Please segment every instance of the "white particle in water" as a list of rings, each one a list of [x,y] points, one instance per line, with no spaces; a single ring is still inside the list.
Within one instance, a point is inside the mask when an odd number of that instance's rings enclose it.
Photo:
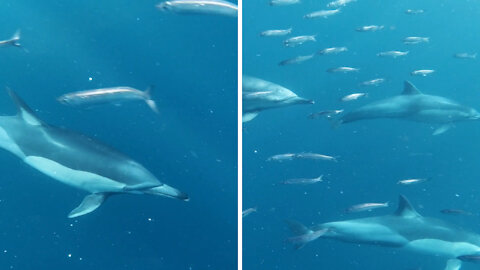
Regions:
[[[94,79],[91,77],[89,77],[88,80],[91,81]]]

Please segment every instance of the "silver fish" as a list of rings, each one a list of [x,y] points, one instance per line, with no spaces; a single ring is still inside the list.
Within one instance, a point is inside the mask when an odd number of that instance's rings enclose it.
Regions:
[[[242,212],[242,218],[243,218],[251,214],[252,213],[257,212],[257,207],[252,207],[254,208],[249,208],[243,211]]]
[[[283,66],[295,64],[299,64],[304,62],[313,58],[315,54],[311,54],[313,55],[299,56],[289,59],[284,60],[279,63],[280,66]]]
[[[146,91],[142,91],[129,87],[119,86],[121,87],[116,87],[96,89],[74,92],[65,94],[56,99],[63,104],[75,107],[80,106],[89,106],[108,103],[115,104],[131,101],[141,100],[146,102],[149,107],[155,112],[158,113],[158,109],[155,102],[151,97],[151,91],[152,87],[149,87]]]
[[[458,53],[454,54],[455,59],[456,58],[463,59],[476,59],[477,55],[477,53]]]
[[[312,184],[320,182],[324,181],[323,180],[323,175],[318,176],[320,177],[312,178],[303,178],[289,179],[282,182],[284,184]]]
[[[336,8],[340,7],[345,6],[350,3],[355,2],[357,1],[355,0],[337,0],[333,1],[327,4],[327,7],[332,8]]]
[[[358,32],[373,32],[378,31],[384,29],[384,27],[383,25],[377,26],[379,25],[368,25],[366,26],[362,26],[355,29]]]
[[[435,72],[435,70],[431,70],[425,69],[423,70],[416,70],[411,72],[411,75],[414,76],[424,76],[424,77],[431,74]]]
[[[412,15],[423,14],[424,12],[424,10],[422,9],[416,9],[418,10],[411,9],[407,9],[406,11],[405,9],[405,14]]]
[[[464,210],[458,209],[443,209],[439,211],[444,214],[455,215],[474,215],[470,212],[468,212]]]
[[[297,153],[299,154],[295,154],[294,158],[297,159],[304,159],[319,160],[332,161],[337,162],[337,158],[335,157],[321,154],[313,153]]]
[[[405,185],[409,185],[421,183],[428,181],[428,178],[414,178],[410,179],[399,180],[397,183],[398,184]]]
[[[360,82],[360,86],[376,86],[380,85],[380,84],[385,82],[385,79],[383,78],[378,78],[374,79],[362,82],[361,84]]]
[[[339,110],[330,110],[322,111],[310,114],[309,117],[310,119],[314,119],[322,116],[328,119],[333,117],[334,116],[343,112],[345,110],[341,109]]]
[[[233,17],[237,17],[238,9],[237,5],[223,0],[170,0],[172,1],[167,1],[157,4],[156,7],[160,10],[165,11],[169,11],[180,14],[202,14],[221,15]]]
[[[20,39],[20,30],[17,30],[11,38],[6,40],[0,41],[0,47],[8,47],[12,46],[17,47],[21,47],[21,44],[19,43]]]
[[[405,56],[410,52],[408,51],[384,51],[386,52],[381,52],[377,53],[377,56],[380,57],[391,57],[395,58],[401,56]]]
[[[408,37],[404,38],[403,43],[409,45],[423,43],[428,43],[429,41],[429,37],[421,37],[411,36],[413,37]]]
[[[384,202],[386,203],[365,203],[354,205],[346,209],[345,211],[348,213],[360,212],[365,211],[370,211],[374,209],[380,208],[389,207],[389,202]]]
[[[293,160],[295,158],[296,154],[292,153],[289,153],[285,154],[280,154],[272,156],[267,159],[267,161],[276,161],[281,162],[287,160]]]
[[[318,54],[321,55],[337,54],[339,53],[348,51],[348,48],[346,47],[329,47],[331,48],[326,48],[319,51]]]
[[[338,68],[333,68],[327,69],[327,72],[332,73],[343,73],[358,72],[359,70],[358,68],[346,67],[336,67]]]
[[[292,32],[292,28],[288,28],[288,29],[269,30],[264,31],[260,33],[260,36],[284,36],[290,34]]]
[[[272,6],[283,6],[287,5],[298,4],[302,2],[299,0],[272,0],[268,3]]]
[[[317,11],[304,15],[304,18],[309,19],[319,18],[319,17],[323,18],[327,18],[340,12],[340,9],[336,9],[332,10],[323,10]]]
[[[356,100],[362,97],[366,97],[369,95],[366,93],[352,93],[354,94],[350,94],[345,96],[340,99],[342,102],[346,102]]]
[[[316,35],[304,35],[302,36],[298,36],[294,37],[284,40],[284,46],[289,47],[295,47],[304,44],[304,43],[309,41],[314,42],[316,42]]]

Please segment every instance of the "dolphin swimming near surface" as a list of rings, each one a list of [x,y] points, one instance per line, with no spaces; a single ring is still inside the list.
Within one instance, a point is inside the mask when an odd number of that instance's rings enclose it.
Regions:
[[[12,90],[6,89],[17,106],[18,114],[13,116],[0,116],[0,147],[14,154],[30,166],[60,182],[89,192],[78,207],[71,211],[68,217],[72,218],[87,214],[98,208],[109,196],[122,193],[137,194],[147,194],[163,196],[188,201],[188,196],[180,191],[161,182],[140,164],[120,153],[86,136],[65,129],[57,128],[42,122],[24,102]]]
[[[356,219],[324,223],[308,228],[296,222],[288,222],[289,228],[299,237],[306,240],[300,243],[303,245],[318,238],[329,238],[351,243],[362,244],[368,244],[386,247],[400,248],[409,251],[443,257],[448,261],[445,270],[457,270],[461,268],[463,262],[480,262],[480,235],[462,230],[440,220],[421,216],[412,206],[404,196],[400,196],[398,209],[391,215]],[[305,237],[320,234],[320,237]]]
[[[409,82],[405,80],[403,92],[400,95],[370,103],[344,115],[337,121],[336,125],[340,124],[369,119],[390,118],[395,118],[442,125],[434,133],[435,136],[442,133],[451,128],[453,123],[463,121],[480,119],[480,113],[474,109],[460,104],[452,100],[443,97],[423,94],[415,86]]]
[[[243,111],[242,122],[250,121],[256,117],[260,111],[268,109],[283,107],[298,104],[313,104],[315,101],[302,98],[298,96],[290,90],[277,84],[260,79],[244,75],[242,82],[242,90]]]

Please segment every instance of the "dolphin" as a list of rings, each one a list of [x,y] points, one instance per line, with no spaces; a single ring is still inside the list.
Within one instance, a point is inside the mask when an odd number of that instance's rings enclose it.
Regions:
[[[391,215],[330,222],[321,224],[308,228],[297,222],[288,223],[297,238],[306,239],[299,244],[306,245],[306,240],[314,240],[318,238],[329,238],[352,243],[377,245],[377,246],[398,248],[415,252],[443,257],[448,261],[445,270],[457,270],[461,268],[463,262],[480,262],[480,235],[463,230],[439,220],[422,216],[415,210],[407,199],[402,194],[399,198],[399,204],[397,210]],[[320,237],[306,237],[318,235]]]
[[[404,119],[412,121],[438,124],[442,125],[434,132],[434,136],[440,134],[448,130],[456,122],[471,120],[476,120],[480,119],[480,113],[475,109],[460,104],[452,100],[439,96],[427,95],[420,92],[412,83],[405,81],[403,91],[400,95],[370,103],[344,115],[335,123],[337,125],[367,119],[392,118]]]
[[[60,128],[55,127],[45,123],[39,119],[22,99],[13,90],[7,89],[8,93],[16,105],[18,112],[15,116],[0,116],[0,147],[10,152],[32,167],[58,181],[85,191],[89,193],[83,200],[78,207],[71,211],[68,217],[72,218],[87,214],[98,208],[109,196],[122,193],[137,194],[149,194],[163,196],[188,201],[188,196],[180,191],[159,181],[156,177],[141,165],[119,152],[84,135]]]
[[[268,109],[283,107],[298,104],[313,104],[315,101],[302,98],[298,96],[290,90],[274,83],[257,78],[244,75],[242,82],[242,93],[243,109],[242,122],[246,122],[250,121],[256,117],[260,111]]]

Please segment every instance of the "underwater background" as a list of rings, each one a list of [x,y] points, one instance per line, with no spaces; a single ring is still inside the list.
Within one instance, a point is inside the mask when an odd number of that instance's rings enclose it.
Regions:
[[[341,12],[328,18],[304,19],[304,14],[324,9],[329,1],[303,0],[298,4],[287,6],[271,6],[265,1],[243,1],[243,74],[253,76],[282,85],[302,97],[315,100],[315,105],[300,105],[264,111],[243,126],[243,209],[258,207],[257,212],[243,218],[243,264],[245,269],[391,269],[397,270],[424,269],[445,269],[445,258],[405,252],[396,249],[346,243],[320,238],[297,251],[285,240],[292,235],[284,220],[294,219],[308,226],[325,222],[389,214],[395,211],[399,194],[405,195],[421,215],[442,219],[465,229],[479,233],[480,173],[478,166],[480,162],[479,122],[461,122],[443,135],[431,136],[437,125],[387,119],[354,122],[333,129],[328,119],[308,119],[310,113],[326,110],[343,109],[348,112],[370,102],[400,94],[404,80],[410,80],[423,93],[446,97],[480,110],[479,59],[458,59],[453,57],[454,53],[468,52],[473,53],[479,50],[478,28],[480,11],[480,1],[452,0],[399,1],[359,0],[341,8]],[[299,160],[280,162],[266,162],[267,157],[278,154],[312,152],[338,157],[338,162]],[[280,61],[300,55],[308,55],[332,46],[347,46],[349,51],[337,55],[319,56],[298,65],[278,66]],[[389,201],[390,207],[367,212],[345,214],[343,210],[357,203]],[[288,37],[315,34],[317,40],[294,48],[285,48],[281,42]],[[314,178],[324,174],[324,182],[308,185],[283,185],[278,183],[293,178]],[[286,29],[292,27],[292,33],[286,37],[261,37],[260,32],[270,29]],[[424,44],[406,45],[401,41],[408,36],[430,36],[430,42]],[[332,74],[325,71],[338,65],[360,68],[358,73]],[[390,50],[409,51],[408,55],[394,59],[377,57],[376,53]],[[341,103],[340,98],[353,92],[368,92],[368,97],[356,101]],[[407,186],[398,185],[397,181],[408,178],[431,178],[428,182]],[[387,79],[385,83],[377,87],[360,87],[358,83],[379,77]],[[385,29],[375,32],[356,32],[357,27],[371,24],[384,25]],[[466,210],[473,215],[450,216],[440,213],[441,208]],[[414,77],[409,74],[416,69],[434,69],[435,73],[425,77]],[[424,14],[410,15],[404,14],[406,9],[424,9]],[[462,269],[476,269],[476,264],[464,263]]]
[[[40,119],[47,123],[83,133],[110,145],[143,165],[162,181],[187,193],[192,199],[188,202],[154,196],[124,195],[114,196],[92,214],[69,220],[66,215],[81,202],[86,193],[55,181],[28,166],[4,150],[0,155],[0,269],[233,269],[237,267],[237,123],[237,19],[217,16],[182,16],[157,10],[158,1],[63,1],[5,0],[0,3],[0,40],[9,39],[17,29],[21,29],[23,50],[15,47],[0,48],[0,88],[11,87],[34,109]],[[159,107],[160,115],[153,113],[143,101],[120,106],[108,105],[87,109],[77,109],[65,106],[56,101],[57,97],[68,92],[112,86],[130,86],[144,91],[150,84],[155,86],[153,97]],[[5,91],[0,91],[1,115],[15,115],[15,107]]]

